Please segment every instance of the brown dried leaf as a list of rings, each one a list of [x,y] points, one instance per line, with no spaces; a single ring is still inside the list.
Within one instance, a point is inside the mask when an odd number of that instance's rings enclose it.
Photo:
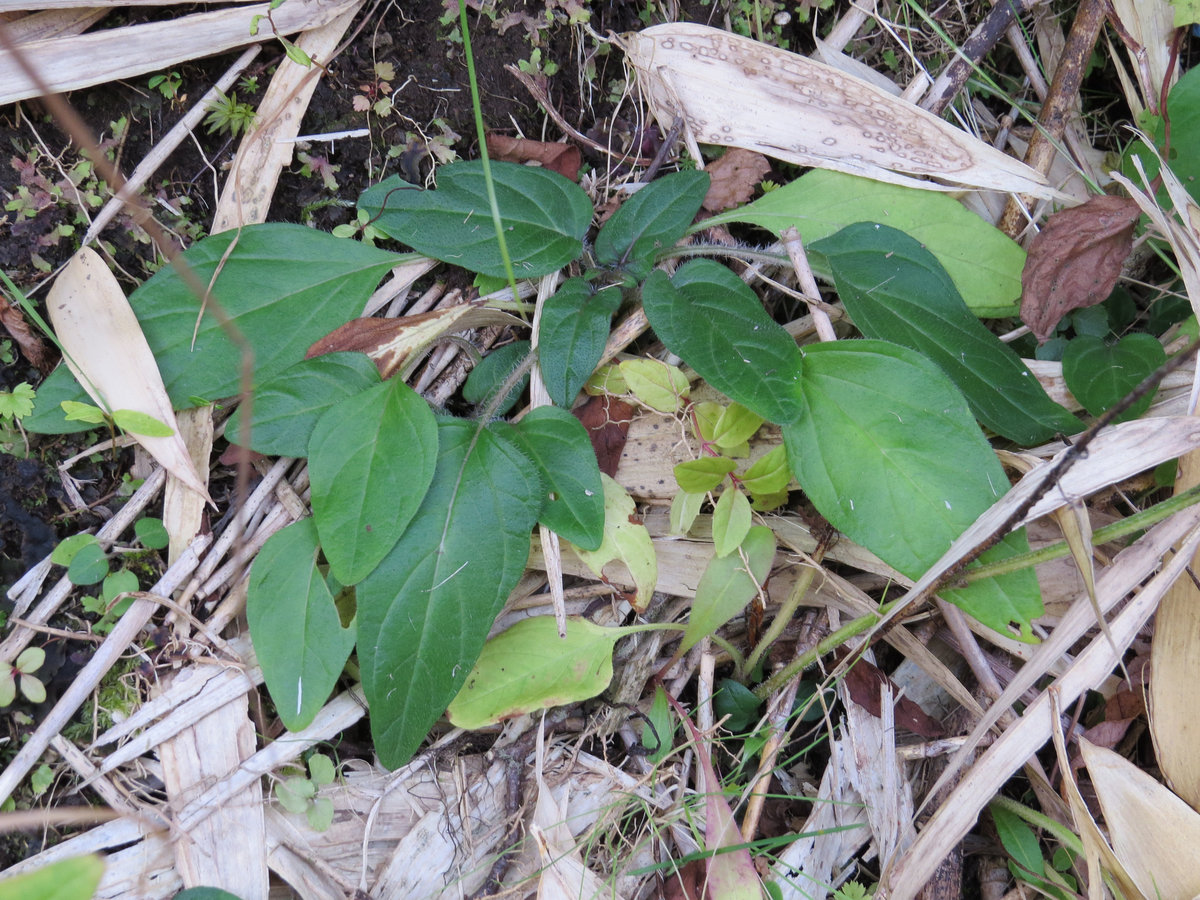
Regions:
[[[13,338],[23,354],[41,373],[47,374],[53,366],[53,362],[50,358],[50,351],[45,341],[30,328],[20,309],[10,303],[6,297],[0,294],[0,324]]]
[[[487,133],[486,138],[487,149],[492,158],[520,164],[535,162],[577,183],[582,162],[581,150],[573,144],[546,142],[520,138],[514,138],[494,133]]]
[[[867,661],[859,659],[847,673],[845,683],[852,699],[869,713],[878,718],[881,714],[880,685],[892,682],[885,673]],[[945,731],[941,724],[924,712],[917,703],[909,698],[901,696],[895,705],[894,714],[896,725],[926,738],[933,739],[944,736]],[[893,690],[899,694],[899,689],[892,683]]]
[[[1132,245],[1133,229],[1140,213],[1136,202],[1127,198],[1099,195],[1078,206],[1062,210],[1050,216],[1046,225],[1031,243],[1022,277],[1023,293],[1020,316],[1041,342],[1047,341],[1062,317],[1072,310],[1099,304],[1110,294]]]
[[[618,467],[634,411],[631,405],[619,399],[606,395],[591,397],[588,401],[572,410],[573,414],[577,417],[587,430],[602,472],[614,478]]]
[[[770,164],[766,157],[759,153],[735,147],[730,149],[718,159],[704,168],[711,178],[709,189],[702,205],[705,210],[715,213],[739,206],[749,201],[757,185],[770,169]]]

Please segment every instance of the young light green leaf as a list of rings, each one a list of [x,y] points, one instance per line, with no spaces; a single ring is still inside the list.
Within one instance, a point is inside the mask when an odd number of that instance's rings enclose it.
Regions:
[[[254,395],[251,449],[268,456],[301,457],[307,455],[310,438],[317,421],[324,412],[339,401],[380,383],[378,368],[364,353],[338,352],[302,360],[260,385]],[[242,409],[238,408],[231,416],[226,428],[226,436],[232,443],[245,444],[242,432]]]
[[[522,620],[486,643],[463,687],[448,707],[447,713],[452,725],[470,730],[476,729],[533,711],[570,704],[596,696],[607,688],[613,674],[612,653],[616,641],[626,633],[624,629],[600,627],[585,619],[573,617],[568,620],[566,636],[560,640],[554,617],[538,616]]]
[[[333,598],[317,565],[318,537],[313,518],[301,519],[271,536],[258,553],[251,570],[245,609],[252,642],[270,694],[282,721],[293,733],[307,727],[328,699],[355,644],[355,627],[343,628]]]
[[[659,253],[671,247],[682,238],[703,203],[710,181],[708,174],[700,171],[680,171],[647,184],[627,199],[605,223],[596,238],[595,251],[597,263],[623,271],[639,282],[648,275]]]
[[[309,444],[309,469],[312,488],[312,506],[321,543],[333,573],[343,585],[356,585],[386,556],[416,512],[432,480],[437,456],[437,425],[428,404],[403,381],[394,379],[340,401],[320,416]]]
[[[309,807],[309,803],[316,793],[315,785],[308,779],[294,777],[285,780],[277,784],[275,792],[279,804],[287,811],[295,815],[304,814]]]
[[[1009,488],[1005,473],[975,423],[962,397],[939,368],[912,350],[894,344],[867,340],[805,347],[804,377],[796,393],[805,403],[805,415],[782,429],[788,458],[796,478],[818,511],[842,532],[911,578],[918,578],[982,512]],[[1043,611],[1036,580],[1031,569],[977,582],[943,594],[986,625],[1004,633],[1015,622],[1027,638],[1031,633],[1029,623]],[[1025,542],[1022,535],[1010,535],[1007,543],[990,552],[1005,555]]]
[[[892,227],[864,222],[846,227],[834,235],[809,245],[810,252],[823,254],[830,264],[839,295],[855,323],[866,336],[910,347],[935,361],[963,392],[977,418],[988,428],[1024,446],[1045,442],[1060,433],[1076,433],[1084,425],[1049,397],[1019,356],[976,318],[935,256],[910,236]]]
[[[311,782],[319,786],[332,784],[335,776],[335,768],[332,760],[326,755],[322,753],[316,753],[309,758],[307,763]]]
[[[788,466],[785,448],[780,444],[768,452],[748,468],[740,477],[743,488],[753,496],[765,496],[783,491],[791,480],[791,473]]]
[[[101,424],[107,421],[108,417],[103,409],[92,404],[68,400],[63,400],[58,404],[68,422],[80,422],[89,425]]]
[[[437,190],[423,190],[394,176],[365,191],[357,205],[373,218],[372,226],[421,253],[469,270],[493,276],[506,275],[493,225],[482,164],[475,160],[443,165],[437,172]],[[507,247],[517,278],[532,278],[559,269],[582,254],[582,239],[591,223],[592,203],[583,189],[550,170],[494,161],[490,167]]]
[[[657,360],[649,359],[633,359],[620,362],[621,373],[630,391],[639,402],[659,412],[672,413],[680,409],[690,390],[690,385],[687,378],[680,369]]]
[[[715,457],[707,456],[677,464],[674,468],[674,474],[681,491],[702,495],[714,489],[732,472],[737,468],[737,463],[729,458],[721,456]]]
[[[74,555],[68,567],[67,577],[72,584],[83,586],[98,583],[109,573],[109,565],[105,552],[99,544],[93,540],[80,548]]]
[[[28,382],[20,382],[10,391],[0,391],[0,419],[14,419],[19,420],[33,412],[33,402],[37,394]]]
[[[51,553],[51,562],[57,565],[69,566],[80,550],[89,545],[98,545],[98,540],[94,535],[87,533],[78,533],[61,541]]]
[[[134,532],[139,542],[148,549],[163,549],[169,545],[169,535],[161,518],[147,516],[139,519],[134,524]]]
[[[1131,333],[1110,346],[1097,336],[1076,336],[1068,343],[1062,359],[1063,375],[1068,388],[1090,414],[1098,416],[1121,399],[1156,369],[1166,362],[1166,353],[1160,342],[1148,333]],[[1116,420],[1125,421],[1140,417],[1150,407],[1154,396],[1152,392],[1141,398]]]
[[[577,418],[563,408],[545,406],[534,409],[512,428],[512,436],[537,468],[547,493],[539,517],[539,522],[572,543],[587,550],[598,550],[604,533],[604,491],[597,459],[586,430]]]
[[[750,529],[752,521],[752,514],[749,502],[744,493],[735,486],[729,486],[723,491],[715,504],[712,521],[712,534],[717,557],[725,557],[737,549]]]
[[[754,292],[729,269],[711,260],[695,260],[681,267],[671,279],[659,269],[652,273],[642,286],[643,307],[655,332],[671,351],[680,356],[716,389],[771,422],[782,423],[795,420],[802,411],[795,389],[801,373],[801,357],[791,336],[766,313]]]
[[[481,651],[492,622],[524,570],[529,553],[530,533],[542,505],[543,489],[532,464],[517,447],[475,422],[444,420],[438,424],[439,456],[432,486],[404,534],[379,566],[357,586],[359,635],[358,652],[363,685],[371,710],[371,727],[380,761],[391,769],[407,761],[460,688]]]
[[[711,440],[720,448],[730,450],[745,444],[759,429],[763,423],[763,418],[740,404],[733,403],[723,409],[713,428]]]
[[[538,348],[538,363],[546,389],[555,404],[568,409],[600,361],[608,338],[611,318],[621,303],[620,288],[612,287],[595,292],[592,284],[581,278],[572,278],[563,283],[555,294],[543,303],[539,325]]]
[[[769,575],[775,554],[776,546],[773,532],[765,526],[752,526],[737,551],[723,557],[713,556],[701,577],[692,606],[687,628],[681,641],[680,652],[685,652],[705,637],[711,634],[741,612],[758,593]]]
[[[27,873],[4,879],[0,884],[0,900],[91,900],[100,884],[105,868],[104,861],[96,854],[81,856],[74,856],[49,863]]]
[[[696,493],[680,490],[673,497],[669,515],[669,525],[671,533],[680,536],[686,535],[691,528],[706,498],[706,493]]]
[[[894,185],[818,168],[750,203],[705,221],[706,225],[747,221],[778,235],[791,226],[796,228],[807,246],[856,222],[883,222],[914,237],[938,259],[976,316],[1016,316],[1021,292],[1021,275],[1026,255],[1019,245],[947,194]]]
[[[631,604],[639,610],[644,610],[650,602],[658,578],[657,561],[652,541],[645,526],[630,519],[636,512],[634,501],[622,486],[603,473],[601,477],[604,488],[605,508],[604,536],[600,547],[595,552],[576,548],[577,556],[598,576],[603,577],[603,569],[611,562],[620,560],[629,572],[635,586],[636,595]]]
[[[698,439],[706,443],[713,443],[715,439],[717,426],[726,408],[724,404],[713,401],[702,401],[698,403],[693,403],[690,409],[693,418]]]
[[[113,411],[113,420],[117,427],[130,434],[151,437],[169,437],[175,434],[175,430],[170,426],[155,417],[135,410],[125,409],[118,409]]]

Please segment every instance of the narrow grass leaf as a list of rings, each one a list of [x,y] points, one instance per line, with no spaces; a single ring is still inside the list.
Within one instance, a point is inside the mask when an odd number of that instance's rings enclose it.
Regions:
[[[855,324],[867,337],[890,341],[914,349],[936,362],[962,391],[979,421],[995,432],[1026,447],[1047,441],[1059,433],[1075,433],[1082,429],[1082,423],[1052,400],[1015,352],[996,337],[973,315],[939,261],[915,239],[889,226],[862,222],[845,228],[834,235],[810,245],[809,250],[824,255],[830,264],[839,295]]]
[[[378,368],[364,353],[340,352],[300,361],[259,386],[254,397],[250,448],[262,454],[287,457],[307,456],[309,440],[320,416],[338,402],[380,383]],[[242,412],[240,408],[234,412],[226,426],[226,436],[232,443],[245,444],[245,438],[242,432]]]
[[[371,730],[381,762],[390,769],[406,763],[465,681],[482,648],[493,621],[524,570],[529,552],[531,531],[541,506],[543,488],[531,463],[514,445],[472,422],[445,419],[438,424],[439,456],[432,486],[403,535],[375,571],[357,586],[359,636],[358,651],[364,689],[371,709]]]
[[[774,534],[766,526],[754,526],[749,530],[737,551],[723,557],[715,556],[709,563],[701,577],[692,606],[686,631],[681,641],[680,652],[684,653],[705,637],[711,634],[743,610],[759,592],[770,573],[776,550]]]
[[[308,726],[328,699],[355,644],[355,627],[343,628],[331,593],[317,565],[318,538],[314,520],[306,517],[271,536],[258,554],[251,569],[246,604],[246,611],[252,642],[270,694],[283,723],[294,733]]]
[[[357,205],[372,217],[372,226],[425,255],[483,274],[503,278],[506,274],[492,222],[482,164],[477,161],[463,161],[444,166],[437,171],[437,190],[423,190],[394,176],[365,191]],[[558,269],[582,254],[582,239],[592,220],[592,204],[586,193],[577,185],[550,170],[494,161],[490,166],[509,255],[517,278],[536,277]]]
[[[977,426],[963,398],[940,369],[916,352],[893,344],[866,340],[843,344],[823,344],[805,348],[803,380],[794,393],[804,401],[805,415],[782,429],[791,468],[815,507],[839,530],[911,578],[919,578],[972,522],[1010,488],[1004,471]],[[1034,572],[1027,570],[976,582],[942,594],[988,626],[1005,633],[1012,622],[1028,640],[1031,620],[1043,611]],[[988,554],[1000,559],[1026,545],[1022,534],[1013,534]]]
[[[317,422],[309,446],[309,469],[312,488],[312,505],[323,548],[332,572],[343,585],[354,585],[374,569],[399,538],[417,510],[433,478],[437,454],[437,425],[427,402],[397,378],[340,401],[325,412]]]
[[[538,521],[575,545],[586,550],[598,549],[604,536],[604,490],[596,457],[586,430],[576,417],[562,408],[545,406],[534,409],[513,427],[513,437],[535,466],[542,479],[545,495]]]
[[[614,287],[595,292],[591,284],[580,278],[573,278],[566,281],[542,306],[538,338],[538,363],[546,389],[556,405],[568,408],[600,362],[609,333],[611,318],[621,303],[621,291]]]
[[[684,265],[670,278],[659,269],[652,273],[642,286],[644,311],[659,338],[715,388],[763,418],[780,424],[796,420],[803,410],[796,389],[803,363],[792,337],[767,314],[755,293],[728,268],[710,260],[697,260]]]
[[[486,643],[469,676],[447,710],[451,723],[460,728],[476,729],[527,713],[573,703],[599,695],[607,688],[613,675],[612,654],[616,641],[626,633],[624,629],[597,626],[584,618],[568,618],[566,638],[559,638],[555,619],[550,616],[539,616],[521,621]]]
[[[710,184],[709,174],[701,171],[680,171],[651,182],[626,199],[605,223],[596,237],[595,252],[597,263],[622,271],[640,281],[649,274],[659,253],[671,247],[682,238],[701,207]]]

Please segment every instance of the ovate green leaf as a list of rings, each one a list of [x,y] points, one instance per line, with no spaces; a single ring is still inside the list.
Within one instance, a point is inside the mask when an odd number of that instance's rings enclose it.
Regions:
[[[810,250],[824,255],[829,262],[839,295],[856,326],[867,336],[913,348],[936,362],[962,391],[979,421],[992,430],[1026,447],[1049,440],[1059,433],[1076,433],[1084,426],[1048,395],[1017,354],[988,329],[973,315],[937,258],[912,237],[889,226],[860,222],[810,246]]]
[[[151,437],[168,437],[174,434],[174,429],[157,418],[135,410],[125,409],[118,409],[113,411],[113,420],[116,426],[122,430],[131,434],[141,435]]]
[[[308,726],[328,699],[355,644],[355,627],[343,628],[333,598],[317,565],[317,530],[311,517],[291,524],[268,539],[252,565],[245,609],[253,644],[270,694],[282,721],[293,733]]]
[[[595,292],[591,284],[580,278],[571,278],[543,303],[539,327],[538,350],[539,367],[547,390],[552,400],[561,407],[569,408],[580,390],[600,362],[608,338],[611,318],[621,303],[621,291],[614,287]]]
[[[764,526],[751,527],[738,550],[723,557],[714,556],[706,568],[697,587],[687,628],[681,642],[681,652],[685,652],[705,637],[711,634],[743,610],[758,593],[770,572],[776,549],[775,538],[770,529]]]
[[[307,456],[309,440],[317,421],[324,412],[339,401],[380,383],[378,368],[364,353],[338,352],[300,361],[261,385],[254,395],[250,448],[265,455],[300,457]],[[232,443],[245,444],[242,428],[243,411],[240,407],[231,417],[226,428],[226,436]]]
[[[715,504],[712,521],[712,534],[717,557],[723,557],[733,552],[742,542],[751,527],[752,517],[750,504],[744,493],[733,485],[723,491]]]
[[[629,197],[605,223],[596,238],[595,251],[597,263],[624,271],[639,282],[648,275],[658,254],[681,239],[701,207],[710,183],[709,174],[699,171],[681,171],[652,182]]]
[[[781,445],[772,449],[749,467],[740,478],[744,490],[755,496],[775,494],[785,489],[792,478],[788,466],[785,448]]]
[[[674,474],[677,482],[682,491],[699,494],[703,494],[716,488],[737,466],[735,461],[722,456],[716,457],[703,457],[677,464],[674,468]]]
[[[681,267],[671,279],[659,269],[652,273],[641,288],[645,313],[659,338],[715,388],[765,419],[779,423],[795,420],[802,410],[795,389],[800,377],[801,357],[791,336],[766,313],[755,293],[728,268],[709,260],[695,260]]]
[[[390,550],[415,513],[430,484],[437,456],[437,426],[427,403],[400,379],[394,379],[340,401],[320,416],[309,444],[309,469],[312,486],[312,506],[321,543],[334,575],[345,585],[354,585],[369,573]]]
[[[689,380],[679,368],[654,359],[633,359],[620,362],[620,371],[630,391],[639,402],[659,412],[672,413],[680,409],[690,390]]]
[[[482,166],[478,161],[463,161],[444,166],[437,171],[437,190],[423,190],[394,176],[365,191],[357,204],[372,217],[372,226],[421,253],[472,271],[502,277],[506,274],[495,233]],[[507,247],[517,278],[532,278],[558,269],[582,254],[582,239],[592,219],[592,203],[585,192],[567,179],[547,169],[494,161],[490,166]]]
[[[472,422],[445,419],[438,425],[439,453],[433,484],[406,531],[381,564],[357,588],[359,632],[358,651],[363,685],[371,710],[371,729],[381,761],[390,768],[406,763],[465,680],[480,653],[493,620],[522,573],[528,557],[531,530],[542,505],[543,488],[531,463],[514,445]]]
[[[984,510],[1009,489],[1005,473],[976,425],[962,397],[938,367],[912,350],[891,344],[867,340],[805,347],[805,374],[797,394],[804,400],[804,415],[782,429],[789,461],[798,481],[814,505],[835,527],[911,578],[918,578]],[[980,581],[943,595],[998,632],[1015,622],[1027,636],[1030,620],[1042,612],[1040,596],[1032,570]],[[1024,536],[1012,535],[991,554],[1004,556],[1024,545]]]
[[[669,513],[669,527],[672,534],[683,536],[690,530],[706,498],[706,493],[691,493],[680,489],[673,498]]]
[[[618,560],[623,564],[634,582],[636,594],[632,604],[641,611],[648,606],[657,582],[657,561],[652,541],[645,526],[632,520],[636,512],[635,504],[625,489],[609,476],[602,474],[605,502],[604,536],[600,547],[596,551],[576,550],[581,560],[598,576],[603,576],[605,567]]]
[[[626,632],[622,629],[600,627],[584,619],[572,617],[568,620],[566,638],[559,638],[554,617],[539,616],[521,621],[486,643],[473,669],[447,711],[451,724],[466,729],[477,729],[522,714],[581,701],[598,695],[607,688],[613,674],[612,653],[616,641]]]
[[[1070,391],[1089,413],[1099,416],[1127,394],[1156,369],[1166,362],[1166,353],[1159,341],[1147,333],[1132,333],[1111,345],[1094,336],[1077,336],[1069,342],[1063,355],[1063,376]],[[1153,402],[1154,392],[1149,392],[1119,417],[1117,421],[1131,420],[1141,416]]]
[[[705,224],[751,222],[777,235],[790,226],[796,228],[807,245],[857,222],[879,222],[900,230],[919,241],[940,261],[971,310],[978,316],[1015,316],[1021,293],[1021,275],[1026,255],[1019,245],[947,194],[899,186],[818,168],[751,203],[708,220]]]
[[[601,544],[604,528],[604,493],[599,466],[586,429],[569,411],[556,407],[540,407],[533,410],[514,426],[513,435],[539,472],[546,492],[539,519],[542,524],[572,543],[587,550],[596,550]]]
[[[762,417],[752,412],[740,404],[734,403],[724,408],[713,427],[711,440],[719,447],[728,451],[745,444],[759,429],[763,423]]]

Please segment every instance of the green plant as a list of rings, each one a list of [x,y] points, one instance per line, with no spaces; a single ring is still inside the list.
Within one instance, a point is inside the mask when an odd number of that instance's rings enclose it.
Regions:
[[[536,47],[531,50],[529,60],[518,60],[518,68],[523,72],[551,77],[559,71],[558,64],[548,59],[543,62],[541,48]]]
[[[305,815],[309,824],[315,831],[324,832],[331,826],[334,813],[333,803],[329,798],[316,796],[320,787],[334,782],[335,772],[333,761],[327,756],[320,753],[312,753],[307,760],[308,777],[299,774],[288,777],[277,783],[275,790],[277,801],[289,812],[299,815]]]
[[[236,91],[228,94],[218,91],[218,96],[210,102],[209,111],[205,119],[208,133],[226,133],[235,138],[240,134],[248,131],[256,121],[257,113],[251,104],[238,101]]]
[[[0,707],[6,707],[12,704],[16,698],[18,691],[29,703],[38,704],[44,702],[46,698],[45,686],[33,675],[45,662],[45,651],[39,647],[27,647],[17,658],[13,664],[5,665],[0,673]]]
[[[175,100],[182,85],[182,77],[178,72],[172,71],[151,76],[148,82],[148,87],[152,90],[157,90],[166,100]]]

